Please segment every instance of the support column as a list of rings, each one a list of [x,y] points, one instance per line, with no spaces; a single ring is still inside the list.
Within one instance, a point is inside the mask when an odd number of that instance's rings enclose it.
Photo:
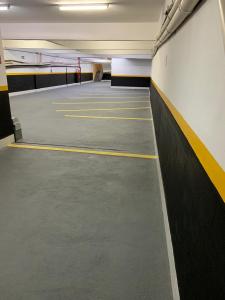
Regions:
[[[11,116],[10,105],[9,101],[8,88],[6,72],[4,60],[4,55],[2,42],[1,35],[0,36],[0,149],[3,145],[4,146],[13,141],[14,141],[13,130],[13,125]]]

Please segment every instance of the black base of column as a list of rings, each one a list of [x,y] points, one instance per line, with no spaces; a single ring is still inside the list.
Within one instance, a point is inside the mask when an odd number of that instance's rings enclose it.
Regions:
[[[2,139],[13,134],[13,123],[12,123],[10,107],[9,100],[8,91],[0,91],[0,139]]]

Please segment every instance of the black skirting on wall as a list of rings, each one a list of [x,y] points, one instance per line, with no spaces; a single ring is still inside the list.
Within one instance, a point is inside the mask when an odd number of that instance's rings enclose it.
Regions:
[[[64,74],[41,74],[36,75],[36,89],[49,87],[63,85],[67,84],[66,78],[67,79],[65,72]]]
[[[81,82],[90,81],[94,80],[93,79],[93,73],[81,73]]]
[[[9,75],[11,76],[7,76],[9,92],[17,92],[22,91],[35,89],[36,87],[36,80],[35,75]]]
[[[102,80],[111,80],[111,73],[109,72],[104,72],[103,75]]]
[[[78,82],[76,80],[77,76],[76,78],[76,73],[67,73],[66,76],[67,76],[66,79],[67,84],[72,84]]]
[[[151,86],[151,100],[161,167],[166,199],[171,234],[174,252],[178,282],[181,300],[221,300],[225,299],[225,204],[199,161],[195,153],[169,110],[154,85]]]
[[[9,92],[17,92],[30,90],[50,87],[63,85],[89,81],[93,80],[93,73],[80,73],[82,74],[76,73],[60,73],[55,74],[48,73],[44,74],[28,74],[8,75],[7,78],[8,82]]]
[[[150,77],[143,77],[119,76],[113,76],[112,74],[111,81],[111,86],[119,86],[136,87],[150,87]]]
[[[12,123],[10,107],[9,100],[8,91],[0,91],[0,139],[6,138],[7,137],[13,134],[13,123]]]

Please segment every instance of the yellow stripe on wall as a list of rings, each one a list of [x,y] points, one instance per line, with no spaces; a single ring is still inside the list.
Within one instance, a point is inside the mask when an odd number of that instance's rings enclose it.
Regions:
[[[160,88],[157,85],[154,81],[151,81],[170,111],[187,139],[209,177],[225,203],[225,172],[212,155],[209,151],[204,144],[192,129],[175,107]]]
[[[0,86],[0,91],[8,91],[8,86],[6,85],[2,86]]]

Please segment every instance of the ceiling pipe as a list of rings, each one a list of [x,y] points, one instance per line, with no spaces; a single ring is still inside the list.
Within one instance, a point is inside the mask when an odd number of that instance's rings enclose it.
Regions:
[[[224,46],[225,48],[225,0],[219,0],[219,4],[221,19],[221,23],[223,34]]]
[[[157,40],[161,37],[168,25],[175,13],[180,4],[180,2],[183,0],[175,0],[175,2],[173,3],[171,8],[167,16],[165,21],[162,26],[159,34],[157,38]]]
[[[159,35],[157,38],[154,48],[153,56],[155,55],[160,46],[168,40],[168,39],[184,21],[194,10],[196,6],[201,0],[176,0],[173,5],[167,17],[167,18],[162,27]]]

